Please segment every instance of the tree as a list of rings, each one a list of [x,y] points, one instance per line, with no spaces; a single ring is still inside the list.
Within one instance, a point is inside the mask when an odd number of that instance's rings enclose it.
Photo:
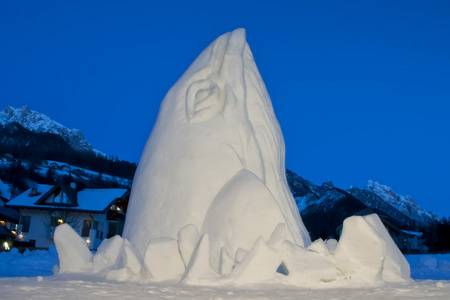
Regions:
[[[53,238],[54,232],[56,227],[63,224],[67,224],[71,226],[74,230],[76,230],[80,228],[80,224],[79,219],[77,213],[70,211],[52,211],[54,212],[50,212],[48,218],[44,221],[44,226],[46,230],[47,236],[47,237],[52,238]]]

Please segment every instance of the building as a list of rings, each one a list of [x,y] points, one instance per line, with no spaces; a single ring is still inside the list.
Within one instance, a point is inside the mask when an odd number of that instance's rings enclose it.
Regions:
[[[90,249],[96,249],[103,240],[117,234],[121,235],[125,219],[125,215],[129,199],[130,189],[102,188],[79,189],[73,182],[69,186],[62,184],[53,186],[47,185],[36,185],[10,201],[6,206],[20,211],[20,223],[17,228],[17,240],[29,242],[37,248],[47,248],[53,244],[53,234],[56,226],[65,223],[69,224],[86,242]]]
[[[19,222],[20,218],[20,214],[16,210],[9,208],[3,206],[10,201],[4,197],[0,196],[0,250],[9,250],[12,246],[13,242],[15,238],[15,233],[16,227]]]

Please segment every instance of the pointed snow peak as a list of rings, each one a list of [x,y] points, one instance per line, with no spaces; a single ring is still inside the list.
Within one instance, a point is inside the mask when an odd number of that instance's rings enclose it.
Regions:
[[[18,110],[22,111],[22,114],[30,114],[31,112],[31,111],[28,106],[29,105],[23,105],[23,106],[18,109]]]
[[[436,214],[432,212],[427,211],[420,207],[414,199],[410,195],[405,196],[397,194],[393,191],[391,187],[384,185],[372,180],[369,180],[363,189],[364,190],[371,192],[380,197],[383,201],[392,206],[401,212],[408,217],[417,221],[421,223],[428,223],[434,219],[438,218]]]
[[[332,181],[330,180],[328,180],[322,183],[322,187],[331,188],[335,187],[334,186]]]
[[[379,182],[371,180],[368,180],[368,181],[365,186],[364,189],[372,192],[382,197],[395,198],[399,196],[393,191],[391,187],[381,184]]]

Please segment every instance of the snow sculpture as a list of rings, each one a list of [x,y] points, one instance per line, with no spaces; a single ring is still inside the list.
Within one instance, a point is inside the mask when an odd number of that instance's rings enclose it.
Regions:
[[[144,150],[134,180],[123,237],[115,237],[102,243],[93,257],[80,237],[66,225],[58,227],[55,233],[55,242],[60,260],[60,272],[90,272],[114,280],[137,280],[202,285],[276,283],[300,286],[312,286],[331,281],[406,281],[409,277],[409,266],[376,216],[354,217],[345,220],[341,241],[332,240],[311,242],[287,185],[284,166],[284,141],[268,95],[245,38],[245,30],[239,29],[221,36],[202,53],[167,94],[161,106],[157,121]]]
[[[176,238],[180,229],[191,224],[197,227],[201,235],[209,234],[211,261],[215,270],[219,269],[221,247],[233,255],[239,247],[249,250],[260,236],[267,240],[278,224],[286,224],[286,239],[301,246],[308,246],[310,242],[309,236],[303,224],[286,181],[284,159],[284,143],[281,131],[273,111],[270,99],[245,38],[245,29],[238,29],[220,37],[204,50],[167,94],[161,105],[158,118],[143,152],[134,180],[128,212],[128,216],[123,236],[130,241],[143,257],[150,241],[161,237]]]

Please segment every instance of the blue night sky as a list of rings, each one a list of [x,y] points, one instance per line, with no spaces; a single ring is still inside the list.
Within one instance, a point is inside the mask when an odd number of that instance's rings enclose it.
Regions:
[[[450,165],[450,1],[398,1],[394,0],[362,1],[266,1],[257,0],[199,1],[19,1],[0,1],[0,91],[1,107],[27,105],[32,109],[43,113],[70,128],[80,129],[95,148],[123,159],[137,162],[156,118],[161,100],[170,88],[205,47],[221,34],[243,26],[247,31],[247,39],[270,95],[285,138],[287,155],[286,167],[317,184],[329,179],[338,187],[346,189],[351,185],[363,187],[369,178],[392,187],[395,192],[411,196],[424,208],[446,216],[450,215],[449,175]]]

